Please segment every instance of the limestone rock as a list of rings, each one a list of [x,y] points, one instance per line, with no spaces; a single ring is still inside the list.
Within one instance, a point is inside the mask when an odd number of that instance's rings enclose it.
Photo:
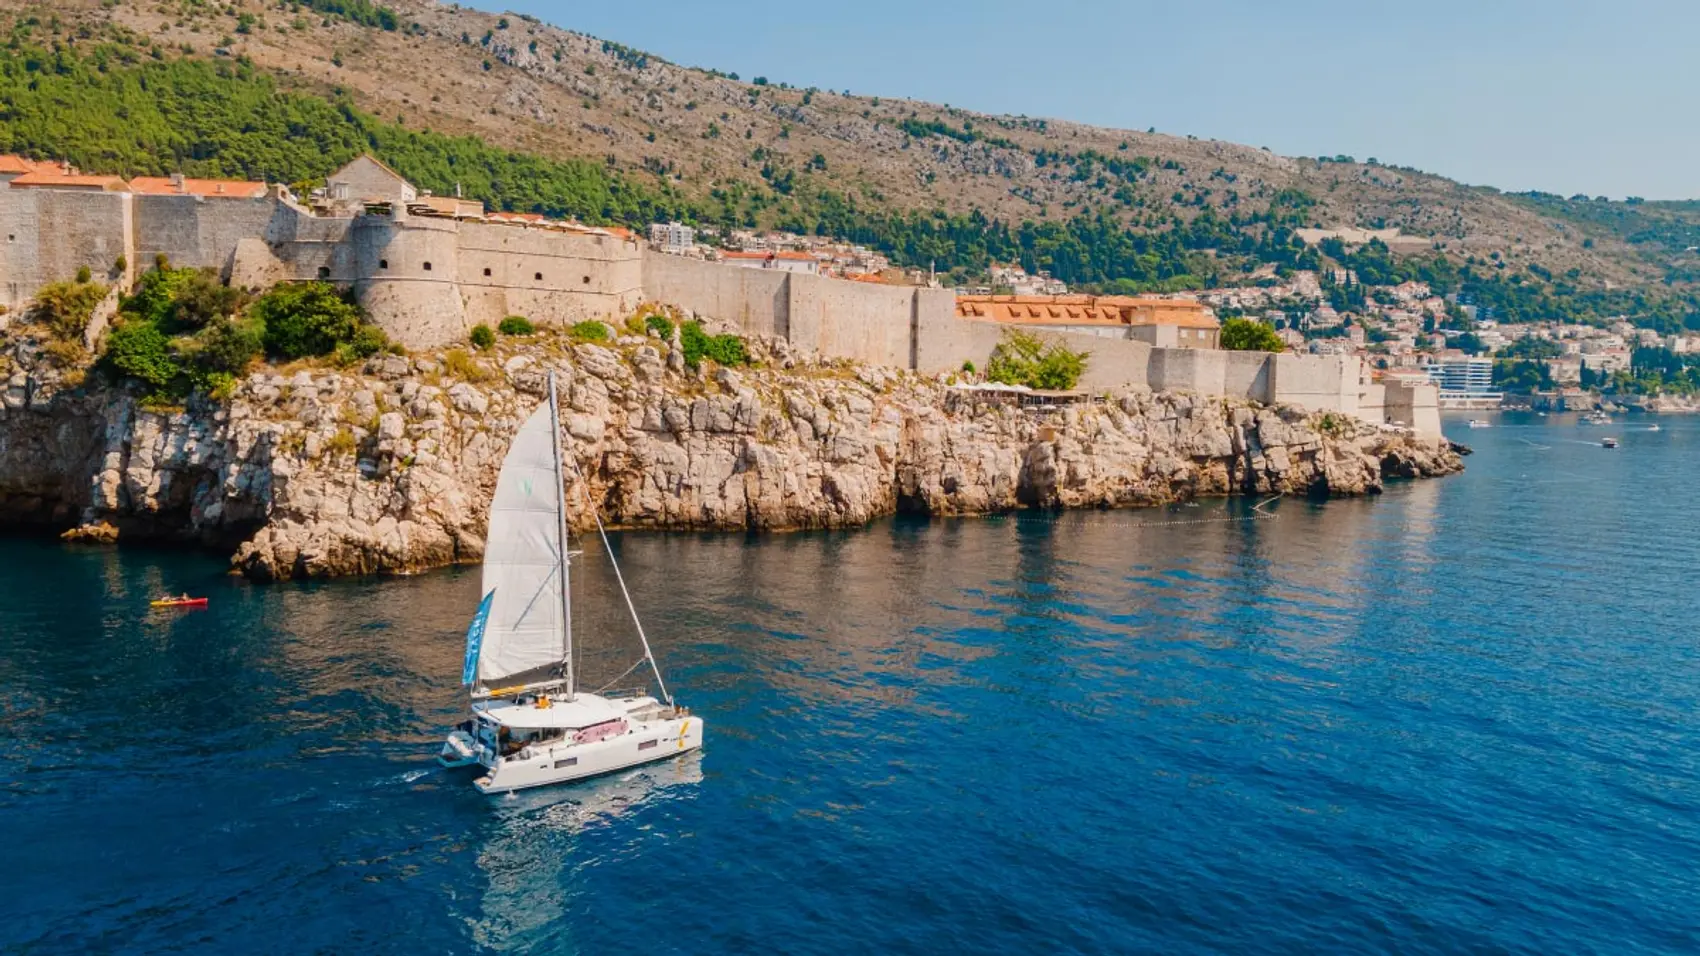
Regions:
[[[776,530],[854,526],[898,510],[967,516],[1030,506],[1120,507],[1223,494],[1373,494],[1390,478],[1441,476],[1463,467],[1452,445],[1303,413],[1143,390],[1103,403],[1035,411],[983,400],[905,372],[832,364],[782,341],[752,341],[759,369],[685,368],[677,328],[665,354],[647,336],[622,346],[506,343],[478,383],[442,378],[445,364],[432,357],[375,356],[360,373],[254,373],[221,405],[197,399],[179,414],[149,412],[120,387],[32,393],[30,366],[13,369],[0,399],[0,522],[66,528],[77,538],[174,541],[224,549],[236,570],[258,579],[405,572],[482,557],[489,499],[508,443],[555,378],[563,401],[564,449],[576,458],[568,501],[573,525],[588,527],[587,501],[599,501],[610,524],[635,528]]]

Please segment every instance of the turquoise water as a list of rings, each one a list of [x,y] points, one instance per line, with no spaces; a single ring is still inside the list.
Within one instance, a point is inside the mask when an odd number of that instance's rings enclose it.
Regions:
[[[1694,730],[1700,686],[1694,589],[1700,522],[1688,496],[1700,454],[1700,421],[1587,428],[1565,418],[1502,417],[1496,429],[1451,429],[1478,449],[1463,477],[1399,486],[1378,500],[1279,503],[1260,521],[1245,502],[1154,511],[881,523],[860,532],[772,537],[628,535],[615,542],[677,693],[709,722],[702,754],[582,785],[486,799],[430,761],[445,728],[460,718],[461,630],[477,599],[477,573],[453,570],[406,580],[248,586],[206,556],[0,541],[0,846],[0,951],[702,953],[964,952],[1692,952],[1700,947],[1700,767]],[[636,653],[595,564],[580,575],[581,634],[600,633],[588,676],[617,675]],[[149,613],[148,596],[184,590],[213,597],[206,612]]]

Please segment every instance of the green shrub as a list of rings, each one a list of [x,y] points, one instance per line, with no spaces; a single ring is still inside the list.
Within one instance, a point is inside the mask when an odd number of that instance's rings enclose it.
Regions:
[[[1284,351],[1286,345],[1279,337],[1273,327],[1258,320],[1241,318],[1230,318],[1222,324],[1219,339],[1221,347],[1226,350],[1280,352]]]
[[[480,364],[468,353],[461,349],[449,349],[442,357],[444,371],[451,376],[466,381],[475,383],[487,380],[493,377],[492,373]]]
[[[472,328],[470,335],[471,344],[481,350],[487,350],[493,347],[496,341],[495,334],[487,325],[480,323]]]
[[[746,365],[750,361],[745,343],[740,337],[730,334],[709,336],[698,321],[691,321],[681,324],[681,343],[687,364],[693,367],[699,366],[703,358],[707,358],[721,365]]]
[[[275,356],[290,359],[330,354],[338,344],[353,341],[363,321],[359,308],[333,286],[322,281],[278,286],[256,301],[251,310],[252,316],[263,322],[266,352]]]
[[[83,266],[78,269],[75,280],[77,284],[89,284],[92,280],[92,270],[87,266]]]
[[[250,364],[262,355],[266,332],[258,319],[239,320],[221,318],[210,324],[191,340],[193,350],[188,357],[205,375],[220,374],[238,375],[246,371]]]
[[[161,325],[170,321],[179,290],[191,280],[195,270],[172,270],[162,254],[156,260],[156,267],[142,274],[137,284],[136,291],[120,303],[121,312]]]
[[[599,342],[606,341],[609,337],[608,327],[604,323],[594,320],[587,320],[575,324],[569,328],[569,334],[574,340],[582,342]]]
[[[1012,329],[1005,332],[1004,338],[994,350],[986,367],[986,378],[993,382],[1047,390],[1069,390],[1074,388],[1086,367],[1087,353],[1070,350],[1059,342],[1047,341],[1036,335]]]
[[[184,386],[185,370],[175,354],[169,340],[156,323],[145,319],[133,317],[120,321],[107,337],[105,359],[112,369],[149,387],[151,398],[165,398],[180,392]]]
[[[367,358],[390,349],[391,344],[383,330],[377,326],[363,323],[356,329],[352,338],[348,343],[353,354],[359,358]]]
[[[169,319],[172,326],[183,329],[200,329],[217,320],[238,314],[246,303],[246,297],[242,290],[225,285],[220,281],[217,271],[210,267],[198,270],[178,270],[188,274],[175,284],[169,307]]]
[[[526,336],[534,334],[536,328],[530,320],[522,316],[515,315],[504,318],[498,325],[498,330],[502,335],[519,336]]]
[[[670,319],[662,315],[656,314],[647,316],[644,320],[644,325],[647,330],[656,332],[661,339],[670,340],[673,334],[674,324]]]
[[[46,327],[55,338],[64,341],[80,340],[87,328],[95,309],[108,293],[107,286],[84,281],[75,283],[57,282],[43,287],[37,292],[29,319]]]

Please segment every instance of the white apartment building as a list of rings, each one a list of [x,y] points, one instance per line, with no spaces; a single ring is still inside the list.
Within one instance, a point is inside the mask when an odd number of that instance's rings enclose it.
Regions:
[[[677,222],[651,224],[648,236],[653,247],[662,252],[677,255],[688,255],[695,247],[695,229]]]

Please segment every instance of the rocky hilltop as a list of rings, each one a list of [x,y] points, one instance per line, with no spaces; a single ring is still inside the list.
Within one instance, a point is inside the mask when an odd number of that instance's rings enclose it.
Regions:
[[[929,379],[798,354],[782,341],[752,341],[753,369],[688,369],[677,343],[633,335],[596,345],[544,333],[504,340],[491,352],[376,357],[357,369],[306,365],[257,370],[220,402],[198,399],[185,408],[148,408],[126,388],[56,370],[28,339],[16,340],[7,354],[0,426],[0,522],[71,531],[72,536],[176,541],[232,550],[233,568],[256,579],[408,572],[481,558],[488,503],[508,442],[556,373],[576,473],[566,489],[575,523],[588,525],[592,500],[611,524],[628,528],[785,530],[854,526],[896,511],[969,516],[1025,507],[1123,507],[1237,493],[1359,495],[1378,492],[1388,478],[1439,476],[1462,468],[1452,446],[1330,415],[1166,393],[1136,393],[1055,409],[1023,409]]]

